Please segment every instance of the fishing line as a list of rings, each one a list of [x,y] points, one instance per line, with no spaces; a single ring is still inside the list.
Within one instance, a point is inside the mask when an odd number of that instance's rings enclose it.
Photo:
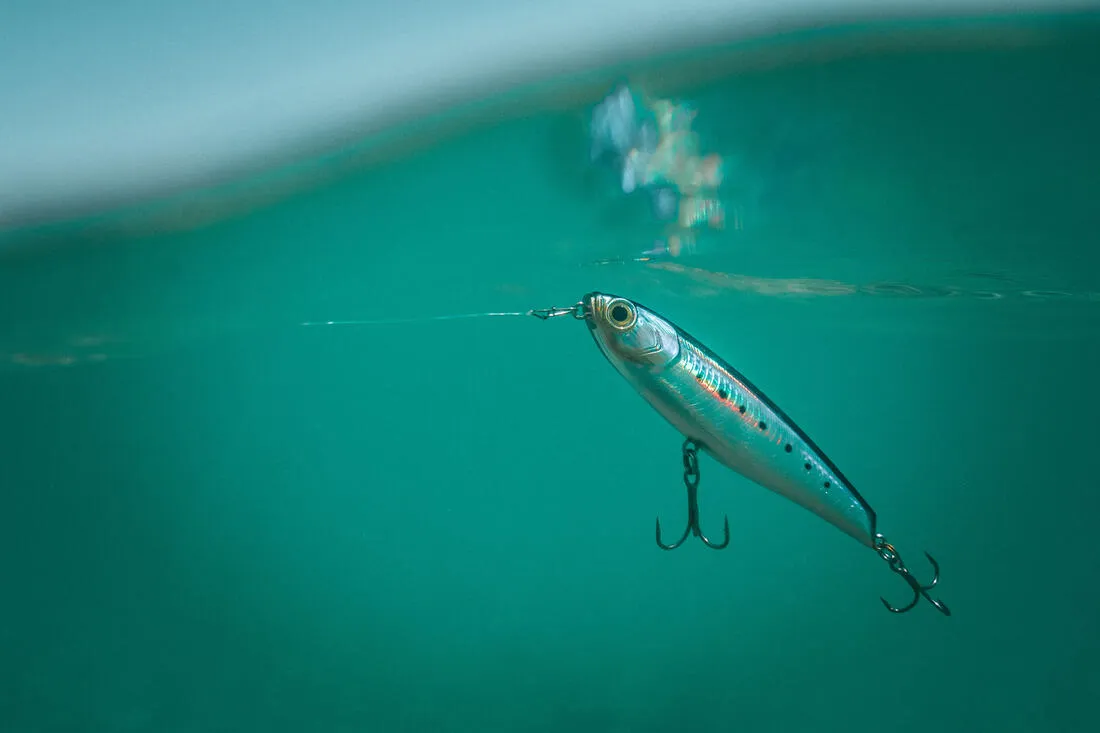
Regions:
[[[395,325],[426,322],[493,317],[525,317],[534,315],[534,311],[522,312],[488,312],[402,318],[366,320],[308,321],[299,324],[303,326],[348,326],[371,325]]]

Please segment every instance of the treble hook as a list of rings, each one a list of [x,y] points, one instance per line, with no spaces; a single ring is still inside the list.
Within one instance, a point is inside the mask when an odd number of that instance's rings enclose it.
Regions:
[[[938,563],[928,552],[924,553],[933,568],[934,576],[930,583],[923,585],[910,573],[897,550],[880,534],[876,534],[874,548],[881,558],[888,563],[891,570],[902,577],[914,593],[914,598],[908,605],[900,609],[893,606],[880,596],[880,599],[885,607],[893,613],[906,613],[916,606],[922,596],[945,616],[951,616],[951,611],[941,600],[932,598],[928,592],[938,584],[940,569]]]
[[[697,454],[697,447],[691,439],[686,439],[682,447],[682,454],[684,469],[683,479],[688,495],[688,513],[687,526],[681,538],[676,543],[669,545],[662,543],[662,536],[659,516],[656,521],[656,542],[661,549],[668,550],[673,550],[679,547],[687,538],[691,534],[699,538],[707,546],[716,550],[724,549],[730,543],[730,534],[728,520],[728,516],[724,517],[724,541],[720,544],[715,544],[704,535],[700,527],[700,518],[697,499],[697,494],[700,477]]]

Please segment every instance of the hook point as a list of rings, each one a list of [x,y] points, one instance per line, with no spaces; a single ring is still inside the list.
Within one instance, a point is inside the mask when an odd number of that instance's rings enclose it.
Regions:
[[[879,534],[876,538],[880,556],[889,563],[890,569],[904,579],[914,594],[913,600],[903,608],[893,607],[885,598],[879,597],[884,606],[892,613],[905,613],[913,609],[922,597],[926,600],[945,616],[951,616],[951,611],[941,600],[930,597],[929,592],[939,583],[940,569],[938,562],[927,551],[923,552],[933,569],[933,576],[930,582],[926,584],[920,583],[910,572],[895,549]]]

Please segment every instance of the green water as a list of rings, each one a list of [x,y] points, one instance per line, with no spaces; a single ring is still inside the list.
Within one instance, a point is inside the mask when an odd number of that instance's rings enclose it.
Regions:
[[[646,82],[695,102],[705,144],[732,159],[745,228],[720,234],[707,254],[669,266],[587,264],[643,250],[658,229],[639,202],[623,200],[585,164],[584,113],[605,89],[589,82],[510,114],[494,112],[397,156],[353,167],[265,203],[211,209],[217,197],[31,232],[9,233],[0,257],[0,396],[4,506],[0,536],[0,728],[4,731],[756,731],[1096,731],[1100,603],[1094,542],[1100,307],[1097,243],[1100,179],[1100,25],[1092,18],[979,26],[940,42],[874,44],[882,33],[801,40],[771,56],[758,44],[678,74],[649,67]],[[924,604],[902,617],[886,613],[877,598],[907,602],[906,587],[873,553],[801,509],[702,458],[701,521],[713,534],[730,515],[731,548],[714,553],[694,541],[669,554],[653,546],[653,517],[672,527],[685,516],[678,435],[617,377],[577,322],[506,318],[350,328],[304,328],[302,320],[398,318],[567,304],[593,288],[633,297],[674,319],[741,370],[803,426],[877,509],[880,525],[922,578],[926,549],[941,563],[946,619]]]

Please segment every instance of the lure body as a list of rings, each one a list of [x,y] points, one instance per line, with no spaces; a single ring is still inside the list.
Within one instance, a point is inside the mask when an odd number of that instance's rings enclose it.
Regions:
[[[875,547],[876,513],[830,460],[788,416],[747,379],[685,331],[658,314],[628,299],[592,292],[582,299],[585,318],[592,336],[609,362],[668,422],[726,467],[806,508],[866,546]]]

